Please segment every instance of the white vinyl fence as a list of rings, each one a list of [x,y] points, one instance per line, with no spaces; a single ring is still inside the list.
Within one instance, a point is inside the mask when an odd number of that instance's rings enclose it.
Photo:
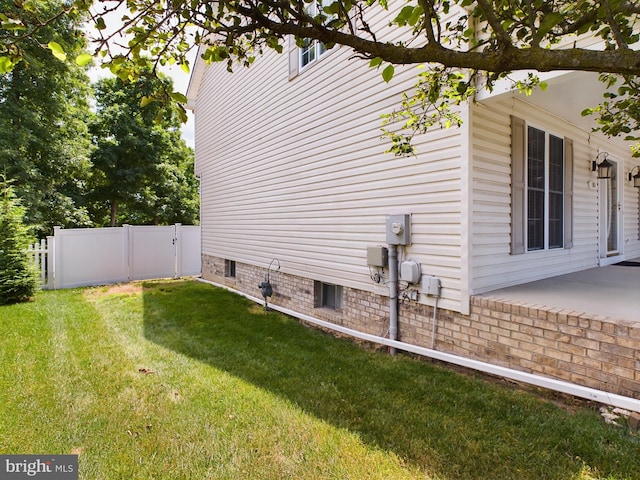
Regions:
[[[47,240],[43,239],[39,242],[28,246],[27,253],[33,265],[34,269],[38,274],[42,287],[45,288],[47,281],[47,256],[48,252],[47,247]]]
[[[127,282],[127,281],[160,278],[177,278],[183,276],[199,275],[201,271],[201,248],[200,227],[177,224],[170,226],[134,226],[126,225],[122,227],[87,229],[63,229],[59,227],[54,227],[54,235],[29,248],[29,253],[40,274],[43,288],[48,289],[59,289]]]

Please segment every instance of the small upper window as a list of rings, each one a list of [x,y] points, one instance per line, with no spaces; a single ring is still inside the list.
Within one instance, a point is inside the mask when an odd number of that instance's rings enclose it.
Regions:
[[[320,58],[328,50],[325,44],[317,40],[309,39],[304,39],[303,44],[300,48],[299,55],[299,63],[301,69]],[[315,1],[309,4],[305,10],[307,14],[316,17],[320,12],[323,5],[328,5],[331,0],[322,0],[318,1]]]

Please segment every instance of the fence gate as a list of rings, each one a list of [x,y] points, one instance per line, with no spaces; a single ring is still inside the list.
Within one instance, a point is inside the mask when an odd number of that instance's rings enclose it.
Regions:
[[[43,276],[43,288],[58,289],[126,282],[132,280],[176,277],[200,274],[201,265],[200,256],[200,227],[177,224],[170,226],[130,226],[89,229],[63,229],[59,227],[54,227],[54,235],[47,238],[46,245],[42,242],[29,250],[32,256],[41,260]],[[44,266],[43,255],[46,255],[46,270]]]
[[[129,226],[129,280],[136,280],[172,277],[177,276],[177,243],[176,230],[174,226],[159,227],[135,226]]]

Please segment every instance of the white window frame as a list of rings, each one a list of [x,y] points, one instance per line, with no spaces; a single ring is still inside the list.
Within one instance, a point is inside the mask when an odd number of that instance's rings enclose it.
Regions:
[[[565,184],[566,173],[565,144],[565,139],[564,137],[539,126],[530,124],[527,121],[525,131],[525,143],[526,147],[525,168],[525,208],[526,216],[525,223],[526,227],[525,232],[525,244],[527,252],[532,253],[553,250],[564,249],[565,232],[564,225],[567,220],[565,216],[565,203],[566,199]],[[529,241],[529,170],[530,164],[529,160],[530,156],[529,145],[529,129],[531,128],[544,133],[545,144],[544,147],[544,185],[543,230],[543,243],[542,248],[531,248]],[[550,152],[550,136],[559,139],[562,143],[562,184],[563,188],[562,193],[562,225],[561,227],[562,239],[560,246],[550,246]]]
[[[317,40],[306,39],[304,41],[309,43],[305,47],[300,47],[298,54],[299,70],[302,71],[315,63],[325,54],[329,51],[325,44]],[[305,10],[307,14],[314,16],[319,13],[318,7],[330,4],[332,0],[321,0],[312,2]],[[305,62],[305,56],[309,52],[311,52],[309,60]]]

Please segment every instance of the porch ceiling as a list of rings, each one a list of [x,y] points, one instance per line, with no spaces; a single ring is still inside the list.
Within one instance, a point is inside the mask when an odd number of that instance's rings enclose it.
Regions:
[[[610,265],[612,266],[599,267],[525,284],[487,292],[486,296],[503,299],[512,302],[521,302],[526,304],[560,308],[570,311],[602,316],[610,319],[640,322],[640,266],[630,266]],[[640,262],[640,259],[635,259],[634,262]]]
[[[541,79],[547,82],[548,88],[544,91],[536,88],[529,97],[513,89],[512,83],[503,81],[490,93],[486,91],[480,91],[476,99],[482,103],[489,103],[495,99],[502,98],[506,95],[516,96],[521,100],[543,109],[557,116],[586,131],[591,131],[597,126],[596,115],[582,116],[581,112],[587,108],[597,106],[603,99],[603,95],[606,90],[604,84],[598,80],[598,74],[591,72],[556,72],[539,74]],[[621,139],[610,140],[626,147],[629,143]],[[524,77],[523,73],[513,78]]]
[[[546,91],[536,89],[529,97],[525,97],[524,100],[536,105],[558,116],[583,129],[588,131],[597,125],[593,115],[582,117],[581,112],[587,108],[594,107],[602,101],[605,90],[603,83],[598,80],[598,74],[589,72],[573,72],[547,79],[548,87]]]

